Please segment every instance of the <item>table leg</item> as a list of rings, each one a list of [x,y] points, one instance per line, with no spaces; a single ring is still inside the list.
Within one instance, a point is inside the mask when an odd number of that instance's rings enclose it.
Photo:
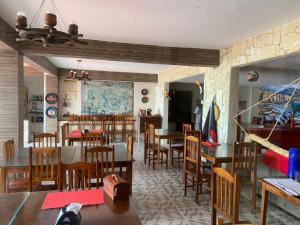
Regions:
[[[214,184],[213,183],[213,171],[214,167],[215,167],[218,165],[212,162],[211,163],[211,175],[210,186],[211,194],[211,198],[210,202],[212,211],[211,216],[211,225],[216,225],[216,210],[214,206],[213,205],[213,201],[215,197],[216,199],[216,196],[214,196],[213,191],[213,185],[216,185]]]
[[[7,187],[6,183],[6,179],[7,175],[6,172],[7,174],[6,168],[0,168],[0,193],[6,193],[6,187]]]
[[[128,178],[128,182],[130,182],[130,195],[132,195],[132,162],[128,163],[127,166]]]
[[[160,143],[161,139],[159,137],[158,140],[158,144],[157,157],[157,170],[159,170],[160,160]]]
[[[263,225],[267,224],[266,223],[266,219],[267,207],[268,196],[268,192],[265,187],[265,184],[262,184],[262,191],[261,208],[261,214],[260,223],[258,224]]]

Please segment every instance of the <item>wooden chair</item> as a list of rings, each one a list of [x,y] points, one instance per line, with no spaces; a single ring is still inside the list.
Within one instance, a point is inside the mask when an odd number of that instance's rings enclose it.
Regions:
[[[102,186],[104,177],[115,172],[115,155],[114,146],[100,146],[96,147],[90,148],[85,147],[85,161],[93,163],[98,163],[99,165],[98,170],[99,177],[101,181],[100,182],[100,186],[101,184]]]
[[[133,137],[130,133],[127,137],[127,150],[128,156],[129,154],[132,158],[133,156],[133,144],[134,146],[133,141]]]
[[[82,134],[81,141],[81,146],[83,150],[86,147],[94,147],[102,145],[106,143],[106,142],[103,138],[102,134],[98,133],[85,133],[87,134]]]
[[[4,192],[12,193],[13,192],[23,192],[28,190],[28,168],[8,168],[7,171],[5,181],[6,179],[6,184]],[[13,159],[15,155],[15,151],[14,140],[8,140],[3,143],[3,160],[11,160]]]
[[[257,169],[257,155],[256,144],[247,142],[241,143],[239,143],[235,142],[233,148],[233,153],[231,173],[234,174],[238,173],[237,174],[241,177],[240,181],[241,183],[241,187],[251,187],[251,213],[255,213],[254,212],[256,208],[256,191]]]
[[[148,157],[147,155],[149,166],[151,162],[152,159],[152,165],[154,170],[156,162],[162,164],[166,164],[166,168],[168,168],[168,149],[164,147],[160,146],[160,162],[158,162],[158,145],[156,144],[155,135],[155,125],[153,124],[148,124],[147,138],[147,151]],[[164,162],[163,158],[164,154],[166,156],[166,160]]]
[[[81,189],[83,190],[88,189],[89,191],[92,187],[92,178],[95,174],[95,181],[96,179],[95,187],[99,189],[99,180],[98,171],[97,166],[98,168],[98,163],[80,162],[74,162],[76,163],[68,164],[62,164],[61,162],[59,168],[61,181],[60,184],[60,190],[67,190],[69,191]]]
[[[14,156],[15,155],[15,151],[14,140],[8,140],[4,142],[2,146],[2,153],[3,153],[2,155],[4,160],[11,160]]]
[[[40,190],[53,190],[58,189],[59,185],[59,177],[58,166],[61,161],[61,148],[52,148],[48,147],[44,148],[34,148],[30,147],[29,150],[29,191],[32,192],[33,188],[35,191]]]
[[[50,133],[46,133],[34,134],[33,139],[33,146],[34,148],[51,147],[57,147],[57,133],[55,132],[54,134]]]
[[[211,176],[211,173],[206,173],[206,169],[202,166],[201,157],[201,137],[189,136],[185,135],[184,142],[184,175],[183,179],[184,185],[184,194],[186,197],[187,189],[188,187],[192,187],[196,189],[195,197],[195,201],[198,205],[199,200],[199,196],[202,192],[202,187],[203,183],[207,182],[209,184]],[[188,185],[188,180],[189,176],[191,178],[190,180],[192,181],[192,185]],[[200,132],[197,133],[200,135]]]
[[[124,123],[125,119],[125,116],[123,115],[114,115],[113,120],[113,142],[116,142],[117,138],[120,133],[121,137],[122,142],[123,141],[125,136],[125,127],[124,129],[125,125]]]
[[[218,218],[216,214],[221,214],[225,219],[230,222],[225,224],[237,225],[238,224],[250,224],[246,221],[239,221],[239,209],[240,189],[238,177],[236,174],[232,175],[223,168],[214,167],[213,174],[211,194],[212,202],[212,224],[223,225],[225,220],[222,218]]]
[[[182,141],[179,143],[174,144],[170,143],[171,156],[171,160],[172,166],[174,165],[174,161],[177,160],[178,169],[180,167],[180,163],[183,162],[184,144],[184,142]],[[186,131],[191,131],[192,129],[192,128],[191,124],[187,124],[183,123],[182,128],[182,132],[185,134]],[[177,155],[177,157],[173,154],[176,153]]]

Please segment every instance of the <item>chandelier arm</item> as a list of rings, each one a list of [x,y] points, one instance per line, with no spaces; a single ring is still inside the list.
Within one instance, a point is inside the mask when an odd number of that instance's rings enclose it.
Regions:
[[[283,90],[287,88],[293,84],[297,82],[300,82],[300,77],[298,78],[292,82],[285,86],[279,90],[275,92],[269,96],[267,98],[263,99],[255,104],[251,106],[239,113],[234,116],[233,118],[237,118],[240,115],[248,111],[254,107],[258,105],[263,102],[272,97]]]
[[[43,8],[44,5],[46,0],[43,0],[38,9],[31,22],[29,26],[31,29],[31,27],[38,17],[40,13],[42,8]]]
[[[267,140],[269,139],[277,125],[282,116],[286,109],[293,97],[295,93],[299,86],[300,82],[300,81],[299,81],[292,94],[289,98],[289,99],[285,105],[284,108],[281,113],[279,117],[276,121],[276,122],[273,127],[270,133],[266,139]]]
[[[66,25],[62,17],[59,9],[56,4],[54,0],[50,0],[52,1],[54,6],[56,9],[57,13],[61,20],[67,32],[68,32],[68,30]]]

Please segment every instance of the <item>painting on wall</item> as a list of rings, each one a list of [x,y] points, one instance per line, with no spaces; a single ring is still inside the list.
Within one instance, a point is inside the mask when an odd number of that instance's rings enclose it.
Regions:
[[[270,123],[274,123],[280,118],[279,124],[286,125],[292,116],[297,124],[300,124],[300,89],[296,89],[296,91],[294,87],[287,88],[281,91],[278,91],[284,87],[282,86],[270,86],[266,87],[262,87],[260,90],[260,100],[264,99],[268,97],[276,92],[279,92],[267,100],[259,104],[259,115],[263,120],[265,122]],[[285,105],[286,105],[291,95],[293,94],[293,97],[285,109]],[[280,117],[282,111],[284,111],[282,116]]]
[[[93,80],[91,81],[82,82],[82,88],[81,86],[82,93],[82,97],[81,108],[82,114],[96,115],[97,114],[133,114],[133,103],[134,93],[133,82],[125,82],[105,81],[101,81]]]

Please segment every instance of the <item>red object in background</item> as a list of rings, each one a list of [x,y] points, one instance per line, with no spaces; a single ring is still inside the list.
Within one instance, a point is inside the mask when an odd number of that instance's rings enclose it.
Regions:
[[[42,209],[48,209],[59,208],[63,207],[72,203],[79,203],[85,205],[95,205],[104,204],[104,197],[103,190],[101,190],[97,189],[98,190],[73,191],[71,192],[62,192],[48,193],[44,200],[42,207]]]
[[[268,166],[282,173],[287,175],[288,173],[288,157],[285,157],[271,150],[268,150],[264,153],[263,158],[263,163]]]
[[[68,138],[80,138],[82,137],[82,133],[81,130],[72,130],[68,136]],[[98,130],[94,129],[95,130],[91,130],[90,133],[98,134],[102,134],[103,132],[102,130]]]
[[[290,128],[293,128],[291,129],[295,128],[295,122],[294,117],[291,117]]]

